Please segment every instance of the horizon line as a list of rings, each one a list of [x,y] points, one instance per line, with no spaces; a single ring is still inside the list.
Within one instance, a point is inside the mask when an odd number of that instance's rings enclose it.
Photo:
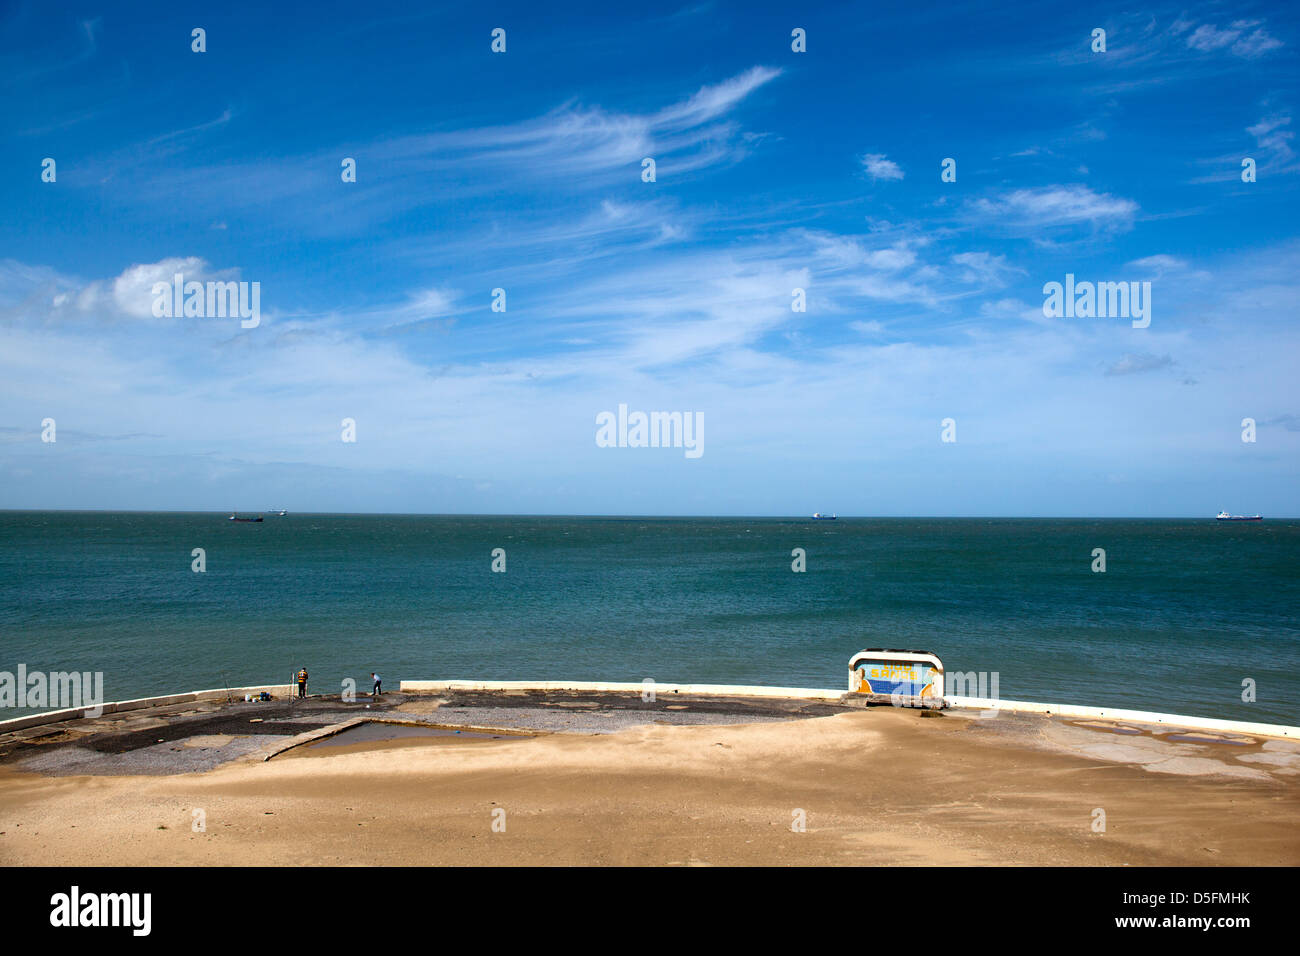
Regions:
[[[369,511],[347,512],[321,511],[286,511],[285,517],[294,516],[476,518],[565,518],[682,520],[687,519],[834,520],[915,520],[919,519],[984,520],[1217,520],[1216,515],[1101,515],[997,514],[916,514],[836,515],[828,519],[814,519],[812,514],[696,513],[692,514],[652,513],[472,512],[409,512]],[[129,509],[79,508],[0,508],[0,514],[96,514],[257,515],[279,517],[278,509]],[[1300,521],[1300,515],[1282,514],[1266,520]]]

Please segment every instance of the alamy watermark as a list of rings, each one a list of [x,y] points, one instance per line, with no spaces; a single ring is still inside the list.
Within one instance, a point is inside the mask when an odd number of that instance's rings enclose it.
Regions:
[[[979,712],[978,717],[989,718],[998,716],[1000,712],[997,703],[1000,699],[999,690],[1000,672],[965,672],[956,671],[945,674],[945,689],[947,697],[963,697],[979,699],[991,702],[993,706]]]
[[[1046,283],[1042,289],[1045,299],[1042,309],[1045,318],[1132,318],[1132,328],[1148,328],[1151,321],[1151,282],[1076,282],[1074,273],[1066,273],[1064,284],[1054,281]]]
[[[198,317],[214,318],[241,317],[241,327],[245,329],[256,328],[260,323],[260,282],[234,281],[185,281],[183,273],[175,273],[171,284],[164,282],[156,282],[152,288],[153,301],[152,310],[154,316],[160,318]]]
[[[79,886],[73,884],[68,893],[56,893],[50,897],[51,910],[49,918],[50,925],[57,928],[96,927],[113,927],[130,928],[135,937],[149,936],[151,929],[151,914],[152,896],[150,892],[110,893],[82,892]]]
[[[0,708],[39,708],[52,707],[58,709],[85,708],[85,717],[100,717],[103,712],[103,672],[56,672],[28,671],[25,664],[18,664],[17,673],[0,670]]]
[[[684,448],[686,459],[699,459],[703,453],[703,412],[629,412],[626,403],[619,403],[617,412],[603,411],[597,414],[595,420],[597,427],[595,442],[598,447],[639,448]]]

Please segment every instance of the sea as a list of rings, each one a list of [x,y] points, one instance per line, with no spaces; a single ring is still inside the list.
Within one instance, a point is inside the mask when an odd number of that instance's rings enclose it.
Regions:
[[[850,655],[871,646],[937,653],[949,672],[985,675],[985,687],[1006,699],[1120,707],[1269,723],[1300,725],[1300,520],[1260,521],[995,518],[725,518],[268,514],[262,523],[234,523],[224,513],[11,512],[0,512],[0,672],[102,672],[105,700],[285,681],[305,666],[313,693],[338,693],[350,678],[363,693],[374,670],[393,691],[401,679],[583,680],[750,684],[846,689]],[[0,718],[31,712],[10,706]]]

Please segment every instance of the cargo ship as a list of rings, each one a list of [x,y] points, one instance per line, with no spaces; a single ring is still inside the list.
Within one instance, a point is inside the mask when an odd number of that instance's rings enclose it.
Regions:
[[[264,520],[262,516],[238,516],[234,514],[230,514],[229,520],[235,522],[261,522]]]
[[[820,513],[815,513],[812,517],[813,520],[837,520],[837,515],[833,514],[831,515],[827,515]]]
[[[1259,521],[1263,519],[1261,515],[1246,516],[1244,515],[1231,515],[1225,511],[1221,511],[1215,518],[1219,521]]]

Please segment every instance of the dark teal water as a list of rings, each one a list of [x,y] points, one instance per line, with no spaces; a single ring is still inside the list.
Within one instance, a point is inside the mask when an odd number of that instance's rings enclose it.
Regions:
[[[869,645],[933,650],[950,670],[998,672],[1000,697],[1130,707],[1248,720],[1300,724],[1300,521],[1225,524],[1207,520],[869,519],[838,520],[288,515],[258,524],[233,524],[219,514],[6,513],[0,513],[0,669],[103,671],[107,699],[286,679],[301,664],[312,673],[312,690],[337,692],[344,677],[364,681],[376,669],[394,691],[400,678],[589,679],[842,687],[850,654]],[[791,572],[791,549],[807,550],[807,573]],[[191,550],[206,548],[207,572],[191,572]],[[506,549],[507,573],[491,573],[491,551]],[[1106,549],[1107,573],[1092,573],[1092,549]],[[1256,681],[1258,702],[1240,700],[1245,677]]]

